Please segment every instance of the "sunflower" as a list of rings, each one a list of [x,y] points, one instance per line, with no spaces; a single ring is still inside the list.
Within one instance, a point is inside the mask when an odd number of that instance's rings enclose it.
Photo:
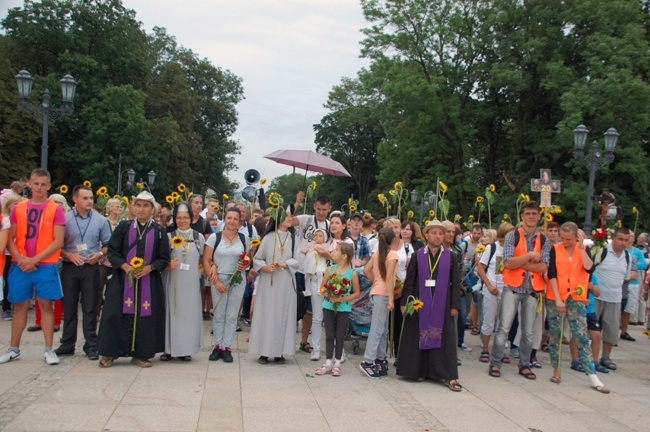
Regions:
[[[315,181],[313,181],[311,185],[311,189],[314,191],[316,190],[317,186],[317,182]]]
[[[174,200],[175,201],[179,199],[180,197],[180,195],[175,191],[171,193],[171,196]]]
[[[260,185],[262,186],[266,185],[267,181],[267,180],[268,179],[264,178],[260,180]]]
[[[107,193],[106,193],[102,195],[103,198],[107,200],[110,199],[110,195]]]
[[[258,238],[254,238],[250,240],[250,245],[251,247],[255,247],[259,246],[261,242],[260,241]]]
[[[225,193],[222,195],[222,196],[224,200],[228,200],[229,199],[229,195]]]
[[[440,181],[439,182],[439,186],[442,193],[446,193],[448,189],[448,187],[444,182]]]
[[[187,195],[187,199],[189,199],[193,194],[193,193],[191,190]]]
[[[144,264],[144,259],[136,256],[134,257],[133,257],[129,263],[129,265],[135,269],[141,268]]]
[[[525,196],[525,200],[527,201],[531,201],[530,196],[526,194]]]
[[[504,220],[508,220],[510,219],[508,214],[504,214],[503,219]]]
[[[496,190],[496,188],[494,184],[490,184],[489,188],[490,192],[495,192]]]
[[[119,199],[122,197],[118,194],[115,194],[113,197],[113,199]]]
[[[455,214],[454,218],[454,222],[457,222],[461,220],[462,216],[459,214]]]
[[[98,196],[102,196],[106,194],[107,192],[107,188],[105,186],[101,186],[96,192],[97,197]]]
[[[430,219],[425,219],[423,222],[424,226],[428,225],[428,224],[430,221]]]
[[[522,201],[527,201],[527,200],[526,196],[527,197],[523,192],[522,194],[521,192],[520,197]]]
[[[482,203],[484,199],[482,196],[477,196],[476,198],[476,202],[478,203]]]
[[[435,217],[435,211],[432,209],[431,211],[430,209],[428,213],[430,217]]]
[[[353,205],[349,206],[350,213],[351,212],[356,212],[357,208],[355,205]]]
[[[396,191],[394,190],[390,190],[389,193],[391,196],[395,196],[396,195]]]
[[[397,191],[398,191],[403,189],[402,184],[402,183],[403,182],[399,181],[394,184],[394,190]]]
[[[413,303],[413,309],[414,311],[418,311],[420,309],[424,306],[424,303],[420,300],[415,300]]]
[[[407,214],[407,219],[413,219],[415,215],[413,210],[409,210]]]
[[[171,243],[172,247],[181,247],[185,244],[185,240],[183,236],[174,236],[173,238],[172,236]]]
[[[186,186],[182,183],[177,186],[178,192],[182,193],[185,192],[186,188]]]
[[[91,187],[92,185],[92,183],[90,181],[86,180],[83,183],[83,185],[87,187]]]
[[[553,221],[553,217],[552,214],[548,214],[545,216],[545,220],[548,222],[552,222]]]
[[[64,194],[68,192],[68,186],[66,185],[61,185],[59,188],[59,192],[62,194]]]
[[[475,252],[476,253],[480,253],[484,252],[486,247],[484,246],[486,245],[480,245],[476,247]]]
[[[636,214],[638,211],[637,207],[635,206],[633,206],[632,211],[633,214]]]
[[[282,202],[281,197],[278,193],[274,192],[272,192],[269,196],[267,200],[270,205],[274,207],[278,207],[280,206]]]
[[[348,198],[348,206],[354,205],[353,204],[353,200],[350,196],[350,198]]]
[[[129,198],[127,196],[123,196],[122,199],[128,206],[129,203]]]
[[[171,195],[167,195],[165,198],[165,201],[170,204],[172,204],[174,201],[173,197]]]
[[[617,225],[618,228],[622,228],[622,220],[618,220]]]
[[[145,186],[144,185],[142,182],[136,182],[136,187],[139,189],[144,189]]]
[[[218,204],[214,204],[212,207],[212,208],[215,212],[219,210],[219,206]]]

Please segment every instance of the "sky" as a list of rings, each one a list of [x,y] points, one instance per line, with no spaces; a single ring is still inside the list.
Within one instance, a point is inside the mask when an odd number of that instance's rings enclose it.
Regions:
[[[327,112],[323,106],[332,87],[340,82],[342,77],[354,77],[359,69],[369,64],[368,60],[359,58],[362,36],[361,29],[368,26],[363,16],[359,0],[121,0],[127,8],[135,10],[144,30],[150,33],[154,26],[165,27],[168,33],[176,37],[178,44],[190,49],[216,66],[230,71],[243,79],[244,99],[237,107],[239,115],[239,126],[233,138],[241,145],[241,154],[234,158],[238,168],[229,175],[232,180],[244,184],[244,171],[255,168],[269,181],[280,175],[291,173],[293,168],[262,158],[267,154],[280,149],[294,149],[315,150],[313,125],[318,123]],[[7,9],[24,5],[22,0],[0,0],[2,17]]]

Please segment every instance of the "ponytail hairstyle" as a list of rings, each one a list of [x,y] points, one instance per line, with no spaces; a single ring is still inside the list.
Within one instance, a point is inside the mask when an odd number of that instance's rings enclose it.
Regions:
[[[377,250],[378,258],[378,266],[381,277],[385,282],[387,275],[386,262],[387,256],[390,250],[391,244],[396,237],[393,229],[389,227],[385,227],[380,230],[378,236],[378,252]]]

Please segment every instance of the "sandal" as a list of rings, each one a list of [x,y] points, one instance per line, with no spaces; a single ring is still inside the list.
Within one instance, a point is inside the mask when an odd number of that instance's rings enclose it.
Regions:
[[[505,356],[501,359],[501,362],[505,364],[510,364],[510,362],[511,362],[509,357]]]
[[[529,380],[534,380],[536,379],[536,375],[531,371],[529,367],[524,367],[519,370],[519,374]]]
[[[331,375],[336,377],[341,376],[341,368],[337,366],[334,366],[331,371]]]
[[[313,349],[309,343],[310,342],[301,342],[300,345],[300,350],[306,352],[306,353],[310,353],[314,350]]]
[[[551,382],[559,385],[561,382],[561,377],[559,376],[552,376],[550,379]]]
[[[332,371],[332,367],[330,366],[324,365],[315,370],[315,375],[321,376],[323,375],[330,374]]]
[[[611,370],[617,370],[617,365],[609,359],[601,359],[600,364],[605,367]]]
[[[538,362],[537,358],[531,358],[530,366],[536,368],[542,368],[542,365]]]
[[[110,357],[102,356],[101,360],[99,362],[99,367],[104,368],[108,368],[112,366],[115,360],[115,358],[114,357]]]
[[[592,387],[593,388],[597,391],[604,394],[609,394],[610,392],[610,391],[607,387],[603,385],[598,385],[600,386]]]
[[[482,352],[480,357],[479,360],[480,362],[484,363],[488,363],[490,357],[489,352]]]
[[[151,361],[147,360],[138,359],[136,358],[132,358],[131,363],[132,364],[136,365],[142,368],[147,368],[152,367],[152,365]]]
[[[458,392],[462,391],[462,387],[458,382],[458,381],[454,379],[455,380],[445,380],[444,383],[451,391]]]
[[[495,365],[491,365],[489,369],[489,376],[494,377],[501,377],[500,367],[499,369],[499,367]]]
[[[479,335],[479,331],[477,327],[472,327],[471,334],[472,335]]]

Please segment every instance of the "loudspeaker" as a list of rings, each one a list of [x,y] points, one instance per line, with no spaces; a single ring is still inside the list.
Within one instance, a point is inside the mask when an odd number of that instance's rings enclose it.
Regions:
[[[260,182],[259,181],[261,177],[260,173],[256,170],[254,169],[250,169],[246,171],[244,175],[246,183],[249,185],[256,184],[254,183]]]

